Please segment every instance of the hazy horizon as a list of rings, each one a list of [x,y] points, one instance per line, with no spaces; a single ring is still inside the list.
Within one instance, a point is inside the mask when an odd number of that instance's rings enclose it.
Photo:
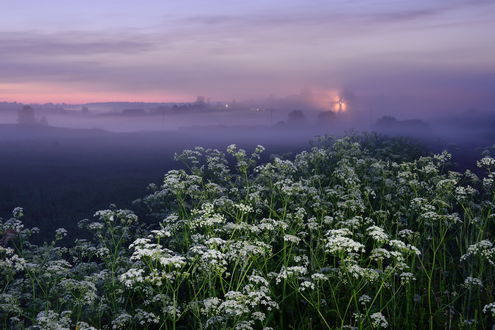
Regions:
[[[299,94],[301,90],[312,90],[313,102],[324,109],[338,96],[349,91],[366,106],[401,113],[430,114],[474,108],[493,112],[495,100],[495,48],[490,31],[495,30],[494,3],[486,0],[424,1],[313,1],[209,1],[207,6],[198,1],[154,1],[138,6],[132,1],[76,2],[68,6],[58,0],[47,0],[40,7],[36,1],[3,1],[0,8],[4,15],[0,23],[0,49],[2,56],[0,67],[0,101],[16,101],[24,103],[81,103],[114,101],[171,102],[191,102],[199,95],[218,100],[263,100],[271,95],[280,98]]]

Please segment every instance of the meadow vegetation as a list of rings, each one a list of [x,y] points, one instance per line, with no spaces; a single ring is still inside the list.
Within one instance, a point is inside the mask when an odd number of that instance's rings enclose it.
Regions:
[[[460,173],[449,170],[450,153],[425,155],[419,146],[403,138],[387,138],[370,133],[335,139],[326,136],[315,140],[311,148],[292,157],[273,157],[267,162],[259,162],[265,148],[258,146],[251,154],[231,144],[226,152],[198,147],[175,156],[185,169],[168,171],[160,185],[150,185],[148,194],[138,202],[148,210],[147,219],[140,219],[131,211],[112,206],[95,214],[95,218],[79,222],[81,229],[92,234],[71,244],[61,244],[67,232],[60,227],[51,239],[39,245],[32,242],[39,230],[22,225],[23,209],[16,207],[11,217],[0,221],[0,327],[15,329],[286,329],[317,329],[422,328],[469,329],[490,328],[495,322],[495,248],[494,244],[495,196],[495,160],[487,151],[477,163],[477,168]]]

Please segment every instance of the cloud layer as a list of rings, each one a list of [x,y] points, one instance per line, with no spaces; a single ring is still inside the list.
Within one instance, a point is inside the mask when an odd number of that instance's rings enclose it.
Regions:
[[[9,19],[0,22],[0,99],[33,98],[39,88],[46,90],[44,101],[79,101],[94,94],[101,101],[106,92],[112,98],[154,100],[191,99],[200,94],[220,99],[264,97],[272,93],[287,95],[305,87],[317,90],[338,89],[353,89],[357,94],[394,95],[408,95],[413,98],[434,98],[446,108],[453,106],[449,93],[462,94],[463,106],[474,101],[487,105],[493,100],[485,92],[495,85],[495,50],[490,31],[495,30],[491,14],[495,8],[491,1],[359,1],[353,2],[327,1],[272,1],[233,2],[212,1],[207,8],[199,0],[156,2],[137,8],[133,1],[118,1],[77,3],[71,8],[63,1],[47,0],[44,8],[32,8],[14,3],[0,5]]]

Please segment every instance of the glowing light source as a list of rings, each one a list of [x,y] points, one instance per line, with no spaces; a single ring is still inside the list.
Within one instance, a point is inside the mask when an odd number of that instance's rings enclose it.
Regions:
[[[344,98],[342,97],[340,97],[338,101],[338,107],[337,111],[339,112],[343,112],[346,111],[346,105],[344,101]]]
[[[312,98],[313,105],[322,109],[330,110],[337,113],[340,112],[345,112],[349,110],[349,105],[347,99],[344,98],[341,91],[334,89],[333,90],[329,89],[330,90],[317,90],[312,92]]]
[[[346,112],[348,107],[347,104],[342,96],[336,96],[331,103],[332,103],[332,107],[333,111],[338,112]]]

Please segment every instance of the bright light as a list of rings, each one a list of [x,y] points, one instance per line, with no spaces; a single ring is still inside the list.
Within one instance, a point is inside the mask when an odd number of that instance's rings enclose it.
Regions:
[[[334,112],[345,112],[349,111],[349,104],[347,99],[342,96],[342,91],[337,89],[331,89],[323,90],[313,89],[311,95],[310,99],[308,101],[313,106],[320,109],[325,110],[330,110]]]
[[[338,109],[336,109],[340,112],[345,112],[346,110],[346,102],[345,104],[344,100],[342,96],[338,101]]]
[[[336,97],[332,103],[333,103],[332,107],[334,111],[339,112],[343,112],[347,111],[347,105],[345,102],[343,97]]]

